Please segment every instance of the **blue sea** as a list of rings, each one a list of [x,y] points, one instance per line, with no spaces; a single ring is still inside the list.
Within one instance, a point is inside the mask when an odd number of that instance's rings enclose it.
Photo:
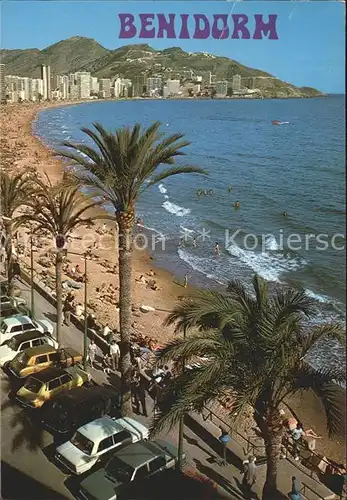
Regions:
[[[91,127],[93,122],[101,122],[106,128],[113,129],[138,122],[145,126],[157,120],[161,121],[163,133],[183,132],[191,143],[180,162],[201,167],[208,171],[208,177],[188,175],[174,177],[146,191],[136,205],[137,213],[148,229],[150,248],[157,265],[168,269],[180,280],[187,272],[190,282],[202,286],[223,288],[230,278],[238,278],[249,286],[255,272],[269,282],[272,287],[291,286],[303,290],[318,303],[315,322],[344,319],[346,299],[345,252],[345,147],[344,96],[329,96],[315,99],[252,100],[147,100],[95,102],[42,111],[34,124],[35,132],[46,143],[55,148],[64,140],[89,142],[87,136],[80,131],[80,127]],[[345,350],[330,342],[311,355],[313,364],[340,364]],[[221,255],[215,255],[214,248],[218,241]],[[273,119],[284,123],[273,126]],[[234,208],[235,200],[240,203],[239,209]],[[208,193],[198,196],[199,190]],[[180,237],[185,245],[179,246]]]

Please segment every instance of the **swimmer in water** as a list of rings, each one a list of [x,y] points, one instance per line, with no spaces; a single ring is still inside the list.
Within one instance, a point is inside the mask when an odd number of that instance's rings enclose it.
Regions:
[[[281,214],[285,217],[289,216],[287,215],[289,214],[285,211]]]
[[[235,201],[234,206],[235,210],[236,209],[240,207],[240,203],[237,199],[237,201]]]
[[[232,190],[232,186],[229,186],[228,189],[228,193],[230,194]]]
[[[214,254],[219,256],[220,254],[220,249],[219,244],[220,243],[216,242],[214,250]]]

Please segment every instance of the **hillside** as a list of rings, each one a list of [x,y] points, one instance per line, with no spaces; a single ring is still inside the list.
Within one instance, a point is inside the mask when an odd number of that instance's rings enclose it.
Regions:
[[[81,70],[90,71],[94,77],[112,78],[118,75],[127,78],[132,78],[145,72],[147,76],[158,74],[179,74],[183,71],[192,69],[196,74],[206,74],[210,72],[215,75],[217,80],[231,80],[233,75],[238,74],[252,82],[252,78],[256,78],[254,86],[262,89],[263,95],[271,97],[309,97],[322,94],[317,90],[307,87],[299,88],[275,78],[270,74],[260,70],[247,67],[234,60],[205,53],[196,53],[186,52],[177,46],[163,50],[155,50],[147,44],[127,45],[114,50],[108,50],[92,39],[76,36],[61,41],[42,50],[35,49],[17,50],[0,50],[1,62],[6,65],[6,74],[35,77],[39,77],[39,69],[41,64],[49,64],[54,74],[65,74]]]

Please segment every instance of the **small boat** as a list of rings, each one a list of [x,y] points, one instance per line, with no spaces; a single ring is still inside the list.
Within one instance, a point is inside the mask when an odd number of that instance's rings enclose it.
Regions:
[[[273,120],[272,123],[274,125],[279,125],[288,124],[291,122],[287,121],[283,121]]]

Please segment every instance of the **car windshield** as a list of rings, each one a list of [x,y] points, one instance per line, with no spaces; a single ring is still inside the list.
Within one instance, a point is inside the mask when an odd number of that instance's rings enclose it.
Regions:
[[[90,456],[93,449],[93,442],[89,440],[86,436],[77,431],[71,440],[71,443],[84,453]]]
[[[13,350],[17,350],[18,348],[19,341],[15,338],[17,337],[13,337],[7,341],[6,344],[9,348]]]
[[[3,321],[1,321],[0,326],[0,331],[1,333],[5,333],[7,328],[7,326],[5,322]]]
[[[25,388],[31,392],[38,394],[40,390],[42,386],[42,382],[34,378],[29,378],[25,384],[24,383],[24,388]]]
[[[117,457],[113,457],[107,464],[105,469],[107,474],[112,477],[116,479],[122,483],[127,483],[131,481],[132,476],[134,472],[134,469],[124,462]]]
[[[18,353],[15,359],[18,363],[24,366],[27,366],[29,359],[30,359],[25,351],[21,351],[23,352]]]

